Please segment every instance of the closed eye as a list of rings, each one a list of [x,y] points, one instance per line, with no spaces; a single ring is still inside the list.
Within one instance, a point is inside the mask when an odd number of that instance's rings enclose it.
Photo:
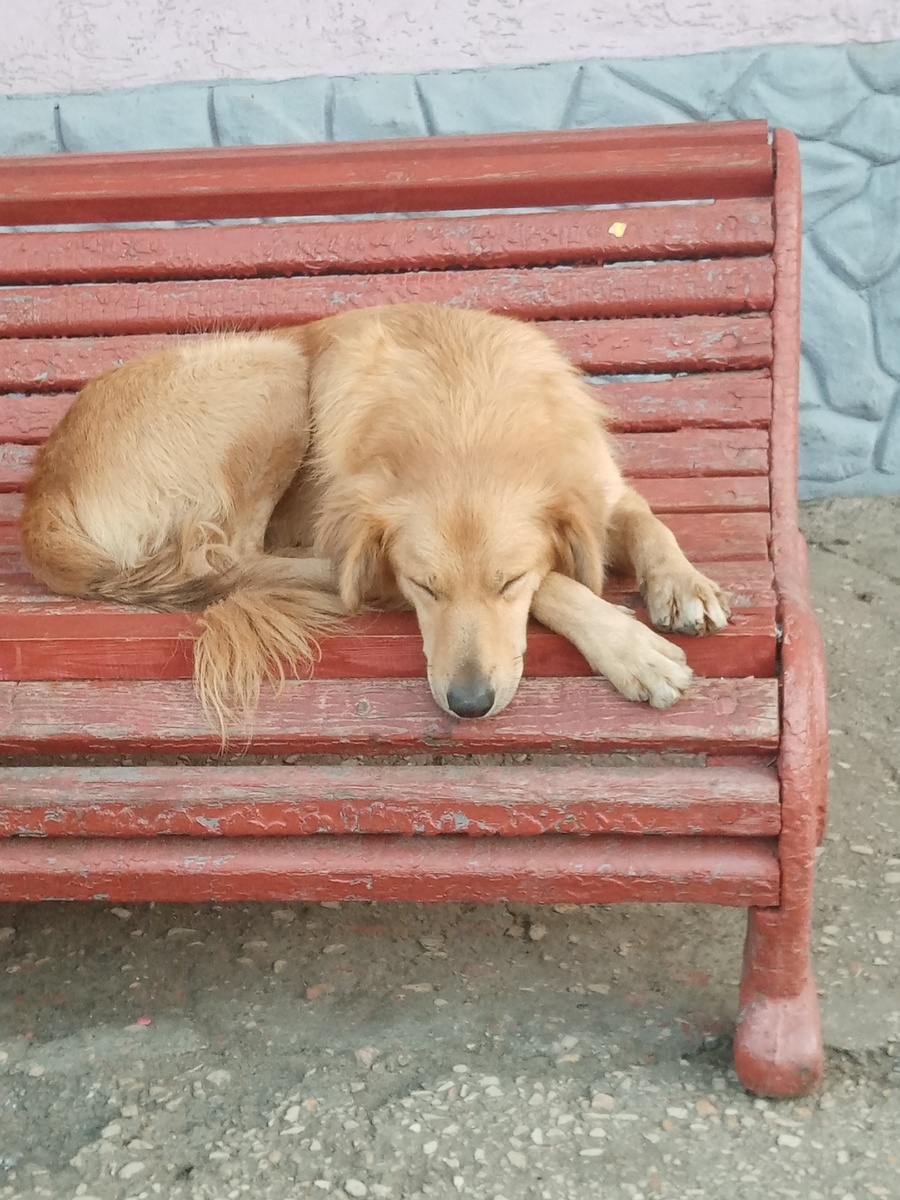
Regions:
[[[524,572],[508,580],[501,586],[500,592],[501,596],[506,594],[518,583],[524,578],[526,572]]]
[[[432,599],[437,600],[438,596],[434,590],[426,585],[416,580],[410,578],[409,583]]]

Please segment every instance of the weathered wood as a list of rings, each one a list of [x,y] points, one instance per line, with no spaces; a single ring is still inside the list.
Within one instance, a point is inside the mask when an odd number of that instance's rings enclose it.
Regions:
[[[718,768],[682,767],[605,768],[584,765],[503,767],[483,764],[458,766],[391,766],[350,764],[338,766],[261,766],[51,767],[9,768],[5,774],[6,790],[0,797],[0,836],[132,838],[175,835],[199,837],[276,837],[327,834],[465,835],[517,837],[552,833],[752,837],[776,836],[781,822],[778,779],[771,767]]]
[[[84,222],[181,220],[346,213],[420,212],[470,209],[617,204],[648,201],[770,196],[774,168],[764,122],[697,123],[693,125],[640,130],[614,129],[389,140],[374,142],[14,158],[0,159],[0,225],[33,225]]]
[[[693,753],[769,753],[778,745],[778,687],[776,679],[696,679],[688,696],[665,712],[623,700],[604,680],[590,678],[523,680],[510,708],[486,721],[462,721],[438,710],[423,680],[309,680],[288,682],[278,696],[265,692],[247,738],[237,735],[234,743],[260,753],[406,754],[424,750],[470,753],[516,752],[544,750],[586,752],[671,749]],[[215,752],[219,746],[187,681],[92,681],[0,683],[0,752],[12,754],[56,753]]]
[[[675,432],[626,434],[617,437],[623,471],[632,476],[660,477],[717,476],[763,475],[768,471],[768,438],[765,430],[719,430],[690,429]],[[0,491],[21,490],[30,476],[35,452],[32,445],[0,444]]]
[[[565,353],[582,369],[594,373],[671,372],[718,370],[750,370],[768,366],[771,359],[771,320],[766,314],[727,317],[636,318],[621,320],[566,322],[546,321],[540,326],[558,341]],[[101,338],[15,339],[0,341],[0,391],[61,391],[77,389],[97,374],[151,351],[174,344],[174,335],[159,334]],[[218,326],[213,319],[207,327],[215,332]],[[205,323],[198,319],[200,330]]]
[[[773,272],[770,258],[750,258],[621,265],[405,273],[256,279],[9,287],[0,298],[0,337],[124,335],[162,333],[196,333],[199,322],[234,331],[306,323],[346,309],[413,301],[480,308],[527,320],[567,320],[739,313],[769,310],[773,300]]]
[[[73,238],[69,231],[38,232],[23,238],[18,233],[0,233],[0,284],[222,279],[412,270],[446,270],[463,267],[520,267],[593,262],[756,255],[771,251],[774,237],[770,201],[744,198],[691,205],[678,204],[582,211],[530,212],[527,216],[502,213],[444,217],[372,219],[363,223],[315,222],[211,228],[97,229],[87,238]]]
[[[771,414],[771,381],[767,373],[747,371],[649,378],[642,381],[604,382],[592,384],[596,397],[610,412],[610,426],[614,432],[673,431],[694,427],[723,428],[767,427]],[[75,398],[71,392],[0,395],[0,442],[31,444],[45,440]]]
[[[0,680],[115,679],[187,679],[193,671],[192,637],[199,619],[192,614],[152,613],[100,603],[52,601],[48,604],[27,603],[16,606],[8,598],[0,602]],[[379,613],[351,619],[343,630],[322,641],[314,673],[316,678],[421,678],[426,675],[421,636],[412,613]],[[693,670],[700,676],[737,678],[774,675],[776,658],[774,608],[755,609],[736,608],[731,624],[713,639],[674,636],[670,639],[683,647]],[[534,622],[529,632],[524,671],[527,677],[591,676],[591,668],[571,643]],[[645,611],[639,612],[640,619],[649,624]],[[0,575],[0,587],[5,590],[6,578]]]
[[[536,903],[612,903],[642,901],[768,906],[778,904],[778,859],[772,842],[721,838],[572,838],[566,835],[505,839],[322,836],[307,841],[289,838],[209,840],[160,839],[10,839],[0,842],[0,901],[43,899],[188,902],[251,900],[277,901],[356,899],[387,901],[512,901]]]
[[[774,138],[780,161],[774,200],[778,229],[775,256],[779,279],[776,303],[776,335],[773,371],[772,552],[783,624],[781,741],[777,763],[782,784],[783,828],[778,845],[783,894],[778,910],[770,913],[754,907],[749,914],[740,991],[740,1016],[735,1042],[735,1065],[746,1088],[777,1096],[806,1095],[818,1085],[824,1072],[824,1048],[811,952],[812,900],[816,845],[824,832],[828,764],[827,695],[823,642],[811,601],[805,540],[800,532],[797,497],[800,336],[801,177],[798,144],[793,134],[777,129]]]

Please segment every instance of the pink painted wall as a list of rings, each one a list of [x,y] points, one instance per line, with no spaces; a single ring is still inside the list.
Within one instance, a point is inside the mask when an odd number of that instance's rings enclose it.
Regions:
[[[172,82],[243,78],[278,79],[314,74],[392,72],[545,62],[575,58],[684,54],[762,43],[878,41],[900,37],[899,0],[454,0],[437,7],[424,0],[103,0],[0,0],[4,9],[0,61],[0,93],[82,90]]]

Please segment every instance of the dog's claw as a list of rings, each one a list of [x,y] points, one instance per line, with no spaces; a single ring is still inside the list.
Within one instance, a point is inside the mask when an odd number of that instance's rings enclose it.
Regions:
[[[730,611],[729,597],[712,581],[691,567],[690,572],[666,575],[647,581],[644,588],[644,597],[651,620],[656,628],[664,631],[699,636],[720,631],[728,622]]]

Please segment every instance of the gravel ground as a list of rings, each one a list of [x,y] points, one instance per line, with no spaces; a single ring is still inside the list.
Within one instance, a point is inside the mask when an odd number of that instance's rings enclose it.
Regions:
[[[900,882],[900,737],[897,718],[900,665],[900,500],[823,501],[805,508],[814,582],[830,663],[833,786],[830,828],[820,856],[814,943],[829,1059],[825,1088],[806,1101],[769,1103],[744,1094],[730,1066],[743,922],[741,912],[690,907],[387,906],[371,904],[198,906],[0,905],[0,1197],[100,1200],[356,1197],[524,1200],[801,1197],[805,1200],[855,1200],[900,1194],[900,973],[898,969]]]

